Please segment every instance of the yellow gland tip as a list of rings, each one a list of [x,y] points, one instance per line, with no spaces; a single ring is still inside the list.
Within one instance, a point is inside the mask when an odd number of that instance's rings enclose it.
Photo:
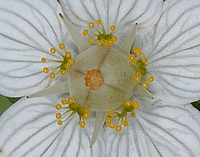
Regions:
[[[106,123],[108,124],[112,122],[112,119],[109,117],[106,118]]]
[[[55,48],[51,48],[50,51],[51,54],[53,54],[57,51],[56,50]]]
[[[45,68],[44,66],[43,71],[46,75],[49,71],[50,70],[46,67]]]
[[[80,121],[82,122],[79,122],[79,124],[81,128],[85,128],[86,124],[84,121]]]
[[[63,105],[67,104],[68,103],[66,99],[62,99],[61,102]]]
[[[68,104],[72,104],[74,102],[74,98],[70,97],[71,98],[68,98],[67,102],[68,100]]]
[[[112,39],[113,43],[117,41],[117,36],[112,36]]]
[[[56,115],[56,119],[60,119],[62,117],[61,113],[56,113],[55,117]]]
[[[64,76],[66,75],[66,70],[60,70],[60,74]]]
[[[71,67],[70,63],[66,63],[65,66],[65,68],[69,69]]]
[[[53,79],[54,79],[56,75],[54,74],[56,73],[52,72],[50,74],[50,78]]]
[[[137,76],[134,77],[134,82],[137,83],[139,83],[141,81],[141,77]]]
[[[62,42],[59,46],[59,47],[61,50],[65,49],[65,44],[63,43]]]
[[[94,38],[89,38],[88,41],[91,45],[95,40]]]
[[[84,113],[83,116],[84,119],[89,119],[90,117],[90,113]]]
[[[102,22],[99,18],[97,21],[96,19],[96,24],[99,25],[103,24],[102,23]]]
[[[59,110],[62,108],[62,105],[60,104],[56,104],[55,107],[58,111]]]
[[[142,84],[142,88],[148,88],[148,83],[147,82],[143,82]]]
[[[108,124],[109,127],[113,129],[114,127],[115,129],[115,124],[111,122],[111,123]]]
[[[148,61],[148,59],[149,58],[146,57],[142,58],[142,62],[145,63],[149,62]]]
[[[126,100],[125,102],[125,106],[131,106],[131,101],[130,100]]]
[[[129,123],[128,120],[124,120],[123,123],[124,126],[128,126]]]
[[[46,58],[41,58],[41,62],[44,63],[46,62]]]
[[[136,115],[134,111],[132,112],[131,113],[131,117],[134,118],[135,118]]]
[[[63,123],[63,121],[62,120],[59,120],[58,119],[57,124],[61,126]]]
[[[87,36],[89,31],[88,30],[84,30],[82,34],[84,35],[82,36]]]
[[[149,82],[153,82],[154,81],[154,77],[152,76],[151,76],[146,80]]]
[[[111,27],[110,25],[110,29],[113,33],[116,29],[116,26],[112,25]]]
[[[136,75],[137,77],[141,77],[143,75],[139,72],[137,72]]]
[[[89,28],[94,28],[94,22],[90,22],[88,25]]]
[[[84,112],[86,113],[90,113],[90,109],[86,108]]]
[[[119,132],[122,130],[122,126],[119,125],[115,127],[116,131]]]
[[[137,101],[133,101],[132,104],[132,105],[136,111],[138,109],[140,105]]]
[[[114,111],[112,110],[108,110],[108,116],[112,116],[111,117],[114,115]]]
[[[65,54],[66,57],[69,58],[71,57],[71,52],[67,51]]]
[[[140,57],[142,54],[142,52],[140,48],[136,47],[134,47],[133,50],[138,57]]]
[[[130,54],[129,56],[129,60],[134,61],[135,59],[135,55],[134,54]]]

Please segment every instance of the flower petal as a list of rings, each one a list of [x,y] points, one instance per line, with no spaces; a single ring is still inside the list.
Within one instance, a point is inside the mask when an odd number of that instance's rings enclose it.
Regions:
[[[107,147],[108,152],[107,156],[117,156],[126,157],[130,156],[139,157],[146,157],[150,156],[157,157],[161,157],[166,156],[175,157],[179,156],[184,157],[195,157],[199,156],[200,150],[200,116],[199,112],[190,105],[170,105],[158,100],[151,102],[147,100],[140,105],[144,107],[141,107],[136,113],[136,119],[130,119],[130,125],[126,128],[120,133],[116,133],[115,134],[113,130],[109,130],[107,136]]]
[[[155,79],[154,83],[151,84],[149,90],[162,99],[174,103],[181,103],[183,104],[192,102],[200,99],[200,35],[199,31],[200,27],[200,18],[199,13],[200,5],[199,1],[191,1],[184,0],[180,1],[165,1],[164,10],[160,20],[155,30],[146,36],[143,37],[141,36],[142,39],[138,39],[140,43],[142,48],[144,48],[144,52],[149,58],[149,63],[148,70],[154,75]]]
[[[41,63],[41,58],[46,57],[50,59],[57,59],[60,57],[57,55],[51,55],[49,51],[52,46],[58,48],[59,43],[63,42],[72,45],[69,41],[70,38],[65,27],[61,22],[57,13],[61,12],[61,9],[57,3],[53,0],[44,1],[38,0],[30,1],[22,0],[8,1],[2,1],[0,5],[0,68],[0,93],[11,97],[27,95],[37,91],[46,86],[48,82],[49,76],[45,75],[41,70],[46,66],[51,67],[53,63]],[[72,49],[72,48],[67,45],[67,48]]]
[[[108,1],[100,0],[89,0],[85,1],[79,0],[75,0],[71,1],[67,0],[60,0],[61,6],[65,14],[70,21],[78,27],[82,31],[87,28],[88,23],[92,21],[96,21],[97,19],[101,19],[107,31],[109,31],[109,26],[113,25],[117,26],[116,34],[118,35],[118,40],[122,41],[126,35],[130,32],[136,22],[139,23],[139,32],[143,34],[151,30],[158,20],[161,14],[163,1],[161,0],[142,0],[144,1],[136,0],[135,1],[129,0],[106,0]]]
[[[78,116],[76,115],[68,121],[61,126],[57,126],[55,115],[56,111],[53,104],[59,103],[55,101],[61,99],[61,97],[51,97],[47,98],[37,98],[29,99],[23,98],[16,103],[1,116],[0,121],[0,157],[28,157],[32,156],[53,157],[59,157],[64,156],[68,157],[97,156],[101,157],[105,155],[103,149],[105,149],[102,134],[95,144],[92,149],[89,146],[89,140],[91,137],[92,132],[93,120],[87,120],[87,125],[85,129],[81,129],[78,124]]]

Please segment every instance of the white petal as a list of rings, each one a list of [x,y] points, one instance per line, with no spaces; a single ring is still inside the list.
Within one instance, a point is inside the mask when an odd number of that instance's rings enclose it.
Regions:
[[[71,1],[67,0],[60,0],[61,6],[66,16],[74,24],[82,31],[87,28],[87,24],[92,21],[96,21],[97,19],[101,19],[107,31],[109,30],[109,26],[114,25],[118,26],[116,33],[118,36],[118,40],[122,41],[126,35],[130,32],[136,22],[140,23],[139,24],[139,32],[143,34],[151,30],[158,20],[161,14],[163,0],[142,0],[144,1],[136,0],[106,0],[108,1],[102,0],[89,0],[85,1],[79,0],[75,0]]]
[[[140,157],[195,157],[199,156],[200,152],[200,116],[199,112],[190,105],[169,105],[158,100],[150,102],[143,101],[142,106],[136,113],[136,119],[130,119],[130,126],[123,129],[121,133],[117,133],[113,130],[108,131],[107,138],[107,156],[112,156],[129,157],[129,156]]]
[[[140,41],[145,54],[149,57],[149,63],[148,70],[153,74],[155,78],[155,82],[151,84],[149,90],[151,91],[162,99],[174,103],[189,103],[194,101],[199,100],[200,96],[200,34],[200,18],[199,13],[200,5],[199,1],[190,1],[185,0],[181,1],[165,1],[164,10],[158,25],[152,33],[148,35],[143,37],[141,35],[142,40]]]
[[[24,98],[15,104],[2,115],[0,119],[0,157],[29,157],[33,156],[52,157],[64,157],[62,156],[70,157],[97,156],[101,157],[104,156],[105,145],[101,134],[92,149],[89,148],[91,135],[92,135],[93,125],[94,119],[88,120],[86,128],[81,129],[78,124],[78,116],[76,115],[68,121],[62,126],[57,126],[55,116],[56,111],[53,104],[58,103],[59,98],[51,97],[49,98],[38,98],[28,99]]]
[[[42,70],[45,66],[49,67],[53,66],[52,63],[41,63],[41,58],[44,57],[51,59],[57,59],[59,55],[52,55],[48,52],[52,46],[58,48],[59,43],[63,42],[67,44],[66,47],[72,50],[72,47],[69,47],[68,44],[72,45],[69,41],[69,36],[65,27],[62,22],[58,16],[58,14],[61,10],[58,4],[53,0],[44,1],[38,0],[31,1],[22,0],[8,1],[1,2],[0,7],[0,68],[0,93],[9,96],[21,96],[33,93],[43,88],[47,85],[49,77],[43,73]]]

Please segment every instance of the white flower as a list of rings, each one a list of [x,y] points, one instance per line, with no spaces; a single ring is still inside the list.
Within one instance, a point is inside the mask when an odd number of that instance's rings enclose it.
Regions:
[[[200,98],[200,84],[199,29],[200,25],[198,13],[200,2],[177,1],[167,1],[163,4],[161,0],[132,1],[128,0],[124,1],[78,0],[69,1],[61,0],[62,11],[59,5],[53,0],[44,1],[38,0],[33,1],[17,0],[4,1],[0,0],[0,93],[11,97],[28,96],[21,99],[3,114],[0,119],[0,156],[5,157],[58,156],[102,156],[166,156],[197,157],[200,152],[200,114],[189,103]],[[97,38],[87,38],[80,34],[87,36],[87,31],[96,33],[93,24],[100,30],[97,36],[98,41],[92,42]],[[123,121],[118,123],[113,114]],[[107,33],[101,34],[102,25]],[[110,128],[116,125],[116,131]],[[133,43],[133,53],[131,47]],[[143,53],[140,57],[141,49]],[[104,54],[109,52],[109,56]]]

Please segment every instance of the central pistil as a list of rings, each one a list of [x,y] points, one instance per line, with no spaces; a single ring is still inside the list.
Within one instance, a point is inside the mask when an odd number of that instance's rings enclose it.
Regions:
[[[104,81],[104,79],[103,75],[102,75],[100,70],[91,69],[93,70],[89,70],[88,69],[87,74],[85,78],[85,85],[89,87],[90,87],[91,90],[95,90],[101,87]]]

